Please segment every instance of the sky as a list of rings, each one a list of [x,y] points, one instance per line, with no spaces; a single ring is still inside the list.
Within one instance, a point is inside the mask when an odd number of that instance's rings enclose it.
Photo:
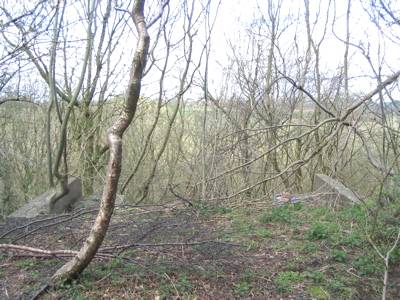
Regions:
[[[210,19],[215,21],[211,38],[211,49],[209,63],[209,87],[214,93],[218,94],[222,88],[222,84],[227,79],[226,74],[233,56],[233,52],[230,46],[231,43],[239,54],[248,52],[248,32],[255,20],[259,20],[267,15],[268,7],[268,0],[212,0]],[[370,20],[365,7],[368,0],[352,0],[351,16],[350,20],[351,42],[354,46],[350,46],[350,75],[352,79],[350,84],[354,92],[366,92],[376,86],[376,80],[370,78],[371,68],[357,46],[368,49],[375,69],[383,62],[382,74],[389,75],[396,71],[396,67],[400,65],[400,37],[400,25],[396,32],[394,25],[390,31],[385,28],[380,32]],[[320,64],[321,72],[327,76],[338,73],[342,65],[345,46],[338,38],[345,38],[347,0],[310,0],[310,17],[313,29],[313,37],[317,43],[323,34],[325,22],[327,22],[327,28],[325,37],[320,46]],[[279,48],[294,64],[293,49],[295,38],[299,46],[300,55],[305,55],[306,48],[306,29],[304,21],[304,0],[282,0],[282,5],[280,13],[281,21],[281,28],[289,24],[279,39]],[[132,54],[135,31],[130,21],[128,26],[124,27],[124,32],[112,64],[118,64],[119,72],[113,87],[115,94],[122,94],[126,86]],[[175,92],[179,84],[179,78],[183,72],[182,61],[183,52],[182,47],[174,50],[171,55],[165,88]],[[149,72],[144,81],[143,94],[153,98],[158,93],[158,85],[160,76],[159,72],[155,67],[154,72]],[[199,30],[195,38],[194,61],[199,58],[205,40],[204,27],[199,24]],[[77,40],[84,37],[85,28],[77,22],[78,26],[70,25],[70,37]],[[74,61],[79,61],[83,51],[71,48],[69,55],[69,64],[70,72],[74,67]],[[32,5],[32,1],[5,1],[16,15],[23,5]],[[82,5],[77,5],[66,12],[69,16],[76,19],[84,17]],[[202,89],[191,88],[187,93],[186,97],[194,99],[202,98]],[[268,26],[267,22],[262,28],[265,37],[262,41],[262,47],[266,51],[269,45]],[[171,36],[174,41],[179,41],[182,32],[178,21],[174,26],[174,32]],[[165,55],[163,45],[155,54],[160,68]],[[201,0],[195,0],[195,13],[199,13],[201,6]],[[121,5],[129,6],[127,1],[115,1]],[[174,12],[178,19],[183,17],[179,10]],[[48,44],[43,45],[43,53],[48,52]],[[329,16],[325,15],[328,5],[330,5]],[[194,84],[201,85],[201,80],[196,79]],[[278,0],[272,0],[273,5],[277,5]],[[204,66],[200,66],[199,72],[203,72]],[[399,2],[393,1],[394,5],[400,6]],[[178,1],[171,0],[171,6]],[[321,13],[317,17],[318,9]],[[191,70],[195,69],[192,64]]]
[[[213,58],[212,67],[215,75],[221,74],[222,70],[218,65],[227,65],[228,57],[228,40],[240,45],[250,24],[261,15],[267,11],[267,1],[257,0],[222,0],[213,34],[212,51]],[[350,29],[350,41],[355,45],[359,45],[365,48],[369,48],[371,58],[376,68],[382,59],[386,61],[382,73],[389,76],[396,71],[396,66],[400,66],[400,47],[389,40],[384,34],[391,35],[386,30],[379,32],[376,26],[371,22],[365,9],[367,1],[352,0],[351,6]],[[311,19],[312,23],[316,20],[316,13],[320,5],[321,12],[312,34],[317,42],[322,35],[326,17],[325,12],[328,4],[332,5],[328,19],[328,29],[324,40],[321,45],[320,55],[321,59],[321,70],[325,72],[335,72],[343,63],[345,45],[337,37],[344,39],[346,31],[346,20],[347,0],[338,0],[334,1],[324,0],[318,1],[310,0]],[[376,84],[376,80],[370,80],[371,69],[366,59],[358,48],[350,46],[350,75],[354,78],[351,82],[353,89],[360,92],[373,88]],[[286,48],[285,41],[292,47],[295,31],[298,36],[307,34],[304,22],[304,0],[283,0],[281,11],[282,18],[300,18],[300,25],[293,24],[282,38],[281,48]],[[398,29],[394,34],[400,37],[400,33]],[[221,82],[217,75],[214,82]]]

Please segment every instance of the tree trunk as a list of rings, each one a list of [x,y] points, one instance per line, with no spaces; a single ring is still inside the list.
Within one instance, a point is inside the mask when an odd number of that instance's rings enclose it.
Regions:
[[[93,258],[102,243],[107,231],[113,211],[118,184],[121,170],[122,152],[122,138],[125,131],[130,124],[134,116],[139,98],[143,73],[146,64],[150,39],[147,31],[147,27],[143,13],[145,0],[135,0],[132,15],[138,34],[138,39],[136,51],[133,59],[128,86],[123,109],[118,118],[108,131],[108,143],[110,151],[106,180],[100,205],[100,209],[90,233],[89,236],[80,250],[74,258],[63,266],[54,274],[52,278],[54,282],[69,280],[77,276],[86,268]]]

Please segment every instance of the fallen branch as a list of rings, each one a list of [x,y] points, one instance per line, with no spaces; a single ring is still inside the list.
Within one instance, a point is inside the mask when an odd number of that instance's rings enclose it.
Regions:
[[[0,249],[10,250],[28,252],[46,255],[49,256],[56,256],[60,255],[63,256],[67,255],[68,256],[74,255],[78,252],[77,251],[69,250],[46,250],[38,248],[34,248],[32,247],[19,245],[11,244],[0,244]]]
[[[11,244],[0,244],[0,250],[2,249],[10,251],[25,252],[42,255],[44,257],[71,257],[77,254],[78,251],[70,250],[48,250],[37,248],[26,246]],[[116,256],[114,255],[109,254],[105,253],[97,253],[96,257],[99,258],[116,258]]]

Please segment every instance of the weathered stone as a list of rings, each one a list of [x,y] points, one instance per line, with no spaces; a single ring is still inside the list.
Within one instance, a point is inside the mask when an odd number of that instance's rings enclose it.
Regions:
[[[76,202],[82,199],[82,186],[80,178],[70,177],[68,183],[68,192],[64,195],[60,197],[58,196],[62,193],[57,189],[52,189],[37,197],[29,201],[28,203],[11,214],[10,217],[21,217],[32,218],[37,216],[40,214],[55,214],[62,213],[66,211]]]
[[[337,206],[335,205],[343,206],[347,206],[355,204],[360,202],[360,201],[356,194],[342,183],[335,179],[323,174],[316,174],[314,180],[314,189],[316,193],[318,193],[320,199],[330,205]]]
[[[99,208],[101,200],[101,196],[99,195],[92,195],[86,198],[81,201],[77,202],[74,206],[75,209],[94,209]],[[115,201],[115,206],[123,205],[123,195],[117,193]]]
[[[80,179],[75,177],[71,177],[68,182],[68,193],[58,198],[53,196],[50,200],[49,205],[49,212],[51,213],[55,213],[55,214],[64,212],[72,207],[72,205],[76,202],[81,200],[82,198],[82,183]]]

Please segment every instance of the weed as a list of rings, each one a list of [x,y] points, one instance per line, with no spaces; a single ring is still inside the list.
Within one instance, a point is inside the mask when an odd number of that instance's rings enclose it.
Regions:
[[[300,256],[295,258],[289,259],[286,263],[285,267],[287,271],[288,270],[292,271],[296,271],[300,270],[300,266],[302,261]]]
[[[84,295],[82,293],[82,287],[86,288],[87,287],[80,285],[82,284],[77,284],[77,281],[74,281],[70,283],[63,283],[58,286],[58,289],[62,291],[62,293],[67,299],[80,300],[89,299]]]
[[[339,262],[344,263],[347,259],[347,253],[341,250],[333,249],[330,253],[330,255],[331,259],[337,262]]]
[[[318,245],[313,242],[307,241],[303,244],[301,251],[303,253],[309,254],[317,252],[319,248]]]
[[[352,207],[348,208],[346,208],[340,211],[339,216],[343,219],[341,220],[354,222],[361,223],[365,220],[366,216],[366,210],[360,205],[353,205]]]
[[[315,284],[319,284],[323,283],[327,280],[325,274],[323,272],[317,271],[311,271],[313,272],[309,272],[306,274],[307,278],[311,279]]]
[[[255,250],[259,248],[260,246],[259,242],[258,242],[254,240],[250,240],[248,243],[247,247],[247,251]]]
[[[125,263],[123,267],[122,268],[125,272],[134,274],[139,272],[139,269],[137,265],[133,263]]]
[[[284,206],[276,207],[272,209],[272,211],[262,213],[260,217],[259,218],[260,223],[265,224],[273,222],[282,223],[291,223],[292,219],[293,208],[290,206],[286,205]]]
[[[312,217],[315,219],[321,219],[327,221],[331,221],[333,217],[332,209],[329,208],[324,206],[322,207],[316,207],[314,208],[310,211],[308,212],[312,213]]]
[[[217,212],[221,214],[225,214],[232,213],[232,208],[224,207],[218,207],[217,210]]]
[[[241,282],[234,284],[233,285],[233,290],[235,294],[241,297],[245,297],[248,296],[251,290],[252,286],[246,281],[241,281]]]
[[[38,271],[34,270],[30,272],[30,276],[33,278],[35,278],[35,279],[40,277],[41,275],[42,274]]]
[[[255,234],[259,237],[263,238],[267,238],[272,236],[272,232],[269,230],[265,228],[257,228],[255,232]]]
[[[243,281],[251,282],[255,278],[257,274],[254,270],[250,268],[247,268],[241,273],[240,278]]]
[[[289,271],[287,272],[280,272],[275,279],[275,284],[279,293],[289,293],[293,291],[293,284],[301,282],[304,280],[304,275],[303,275],[298,272]]]
[[[170,276],[165,272],[162,277],[160,281],[160,285],[159,288],[161,299],[169,299],[170,296],[179,294],[180,295],[186,294],[192,290],[193,286],[188,277],[186,274],[181,274],[175,277],[176,276]]]
[[[374,261],[371,257],[365,256],[360,256],[354,261],[353,265],[361,275],[369,275],[374,274],[377,270],[378,268],[375,264],[374,266]]]
[[[340,244],[345,245],[350,247],[361,246],[364,241],[363,240],[360,234],[354,232],[342,238]]]
[[[391,264],[392,264],[396,263],[400,261],[400,247],[398,247],[394,249],[390,256],[389,260]]]
[[[239,233],[241,233],[247,235],[251,234],[254,230],[254,225],[249,222],[250,221],[239,219],[235,219],[237,220],[233,220],[232,225],[235,231]]]
[[[328,284],[329,288],[335,291],[341,291],[344,287],[345,289],[345,285],[343,281],[338,279],[333,279],[328,282]]]
[[[325,222],[325,223],[318,222],[313,224],[311,228],[309,230],[307,235],[309,240],[321,240],[325,239],[332,238],[332,236],[338,232],[338,228],[336,224],[330,223]]]
[[[35,262],[33,259],[29,259],[30,258],[26,259],[23,259],[19,260],[15,263],[17,267],[25,269],[29,269],[35,266],[36,263]]]
[[[329,289],[334,296],[335,296],[334,299],[341,299],[345,300],[350,299],[359,299],[356,290],[348,286],[349,284],[347,279],[346,281],[346,278],[339,277],[341,278],[335,278],[329,281],[326,285],[327,289]]]
[[[126,263],[121,259],[119,258],[115,258],[111,260],[110,260],[107,265],[108,268],[112,270],[115,269],[124,267]]]
[[[179,280],[178,281],[175,285],[179,292],[186,292],[190,291],[193,287],[187,276],[188,275],[182,274],[184,275],[179,276]]]
[[[312,299],[322,300],[329,299],[331,298],[328,292],[320,286],[310,286],[309,288],[308,286],[308,291]]]

